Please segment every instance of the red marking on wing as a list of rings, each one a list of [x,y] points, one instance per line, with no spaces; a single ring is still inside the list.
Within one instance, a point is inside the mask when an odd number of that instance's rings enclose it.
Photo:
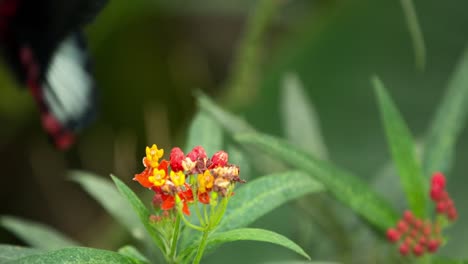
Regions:
[[[33,51],[28,47],[26,46],[21,48],[19,56],[26,73],[27,85],[39,109],[41,116],[42,125],[44,129],[50,137],[57,148],[61,150],[66,150],[74,143],[75,139],[74,133],[65,127],[51,112],[44,99],[43,93],[43,89],[40,83],[39,76],[40,68],[37,62],[35,61]]]

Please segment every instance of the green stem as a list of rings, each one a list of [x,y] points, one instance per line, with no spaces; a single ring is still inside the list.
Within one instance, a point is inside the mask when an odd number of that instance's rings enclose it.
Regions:
[[[204,229],[203,235],[198,248],[197,253],[194,259],[193,264],[199,264],[202,258],[204,251],[206,247],[208,235],[209,235],[210,231],[209,227],[207,227],[205,231]]]
[[[172,259],[174,259],[176,253],[177,245],[179,237],[180,231],[180,227],[181,217],[179,212],[176,217],[176,220],[172,237],[172,241],[170,251],[169,257]]]
[[[198,205],[198,202],[195,201],[194,206],[195,204],[195,211],[197,216],[199,220],[201,225],[204,226],[205,224],[205,222],[201,214],[201,212]]]
[[[182,210],[180,208],[179,212],[179,216],[180,214],[182,221],[183,219],[184,224],[193,229],[203,232],[205,229],[199,226],[193,224],[188,221],[183,214]]]

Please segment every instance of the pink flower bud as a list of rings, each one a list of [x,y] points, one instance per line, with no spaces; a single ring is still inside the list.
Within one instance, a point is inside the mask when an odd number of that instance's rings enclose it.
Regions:
[[[182,161],[184,160],[185,156],[183,152],[180,148],[176,147],[172,149],[170,155],[170,163],[171,169],[175,172],[177,172],[183,170]]]
[[[203,147],[199,146],[195,146],[192,150],[187,156],[188,157],[193,161],[197,161],[199,159],[203,159],[207,158],[206,152]]]
[[[228,155],[226,152],[222,151],[219,151],[215,153],[211,159],[211,163],[212,162],[210,167],[214,168],[215,167],[222,167],[226,165],[228,161]]]

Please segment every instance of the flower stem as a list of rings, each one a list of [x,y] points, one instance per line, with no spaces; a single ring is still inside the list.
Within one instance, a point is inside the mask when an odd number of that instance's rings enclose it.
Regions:
[[[183,221],[185,225],[186,225],[191,228],[202,232],[206,230],[205,229],[199,226],[193,224],[188,221],[183,214],[183,213],[181,209],[177,210],[179,211],[179,215]]]
[[[197,253],[194,259],[193,264],[199,264],[202,258],[204,251],[206,247],[207,241],[208,236],[210,232],[211,231],[209,227],[208,227],[204,230],[203,235],[198,248]]]
[[[181,217],[179,212],[176,217],[176,220],[172,237],[172,239],[169,257],[172,259],[174,259],[176,253],[177,245],[179,237],[180,231],[180,227]]]

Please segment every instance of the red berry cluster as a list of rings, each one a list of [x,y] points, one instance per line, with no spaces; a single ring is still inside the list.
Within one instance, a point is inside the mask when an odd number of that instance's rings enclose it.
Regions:
[[[440,234],[440,229],[438,225],[434,225],[429,221],[424,221],[416,217],[409,211],[405,211],[401,220],[399,220],[395,228],[389,228],[387,231],[387,238],[390,242],[395,243],[402,241],[400,244],[399,249],[400,254],[404,256],[408,255],[412,252],[416,256],[422,256],[426,251],[432,253],[437,250],[442,241]]]
[[[439,172],[433,174],[431,181],[431,185],[430,196],[436,205],[436,212],[439,214],[444,215],[451,221],[455,221],[458,216],[458,214],[453,201],[446,190],[445,191],[446,180],[443,174]]]
[[[402,256],[406,256],[411,253],[418,257],[426,253],[435,253],[442,243],[441,228],[441,224],[439,220],[434,223],[429,220],[424,221],[416,217],[409,211],[405,211],[402,218],[398,222],[396,226],[388,229],[387,232],[387,239],[392,243],[396,243],[400,241],[399,247],[399,251]],[[454,221],[457,217],[457,211],[451,198],[445,189],[446,181],[445,177],[441,172],[437,172],[432,175],[431,182],[430,196],[436,207],[436,211],[438,214],[445,215],[450,221]]]

